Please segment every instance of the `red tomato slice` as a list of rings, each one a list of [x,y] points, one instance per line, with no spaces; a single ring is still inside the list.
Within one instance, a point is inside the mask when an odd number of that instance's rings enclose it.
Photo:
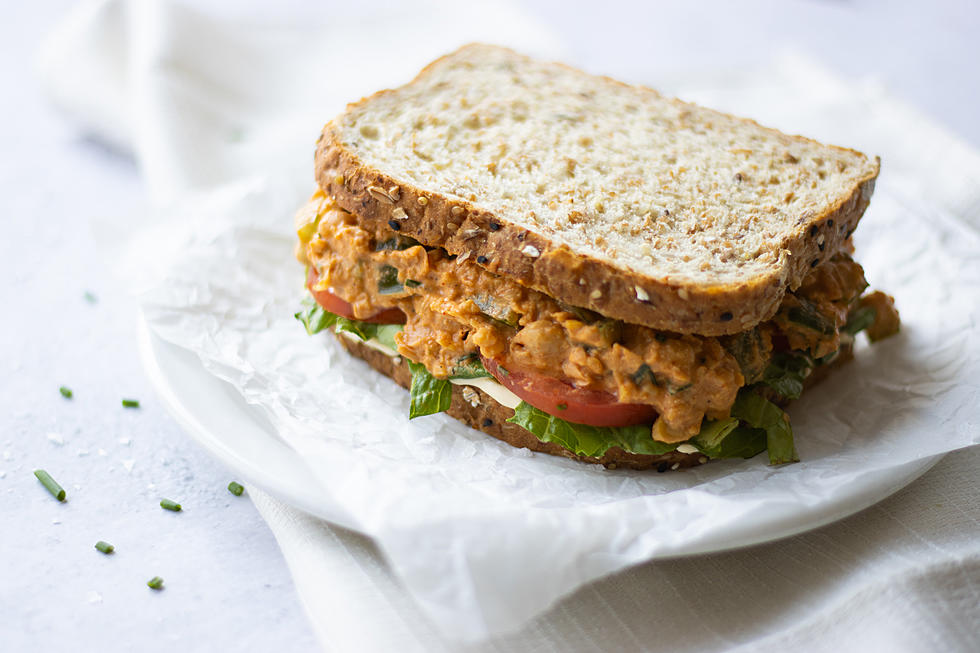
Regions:
[[[561,380],[532,372],[509,370],[505,373],[496,360],[482,358],[484,367],[499,382],[525,402],[549,414],[571,422],[594,426],[624,426],[654,422],[659,414],[653,406],[642,404],[619,403],[616,397],[610,393],[580,388]]]
[[[399,308],[392,308],[386,309],[368,318],[359,318],[354,316],[351,304],[334,294],[326,290],[314,290],[313,285],[319,276],[311,265],[308,274],[307,286],[316,301],[323,309],[340,316],[350,319],[377,324],[403,324],[407,321],[405,315]]]

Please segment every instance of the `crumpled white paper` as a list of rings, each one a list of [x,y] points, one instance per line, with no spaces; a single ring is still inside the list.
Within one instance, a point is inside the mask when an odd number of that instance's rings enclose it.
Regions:
[[[894,293],[903,318],[902,334],[871,347],[859,344],[856,360],[807,393],[790,408],[801,463],[773,468],[761,457],[746,461],[719,461],[678,474],[614,471],[514,449],[443,416],[407,421],[408,394],[341,350],[327,333],[310,338],[292,316],[303,294],[301,266],[293,259],[292,211],[296,203],[260,181],[242,184],[178,210],[167,228],[173,248],[162,248],[159,233],[135,251],[138,258],[161,255],[162,274],[140,296],[147,320],[159,336],[198,353],[208,370],[237,387],[247,401],[265,409],[281,436],[302,455],[323,485],[323,504],[339,523],[372,536],[410,592],[443,629],[470,638],[510,630],[587,581],[644,560],[751,541],[753,531],[774,521],[806,516],[837,499],[867,475],[978,442],[977,324],[980,319],[980,237],[941,210],[905,193],[884,177],[857,234],[859,258],[874,286]]]
[[[131,67],[138,71],[131,133],[156,198],[175,197],[128,246],[127,273],[138,287],[145,316],[156,334],[196,353],[210,372],[234,385],[247,401],[263,409],[283,439],[300,452],[321,484],[324,509],[339,523],[372,536],[409,592],[446,633],[471,640],[512,630],[585,582],[640,561],[753,541],[753,534],[775,522],[814,525],[822,507],[835,503],[870,473],[899,468],[980,441],[979,347],[974,340],[980,311],[980,236],[946,212],[955,208],[929,200],[928,186],[888,125],[887,108],[864,97],[787,68],[769,84],[678,88],[687,95],[740,110],[774,125],[885,155],[878,190],[856,236],[859,257],[873,286],[895,294],[903,319],[903,334],[873,347],[859,346],[856,360],[808,393],[790,409],[802,463],[772,469],[764,459],[721,461],[678,474],[614,471],[514,449],[441,415],[407,421],[408,394],[339,349],[327,333],[310,338],[292,317],[303,294],[303,271],[293,257],[292,214],[312,186],[311,172],[295,172],[295,144],[315,139],[318,126],[306,118],[327,104],[322,94],[275,77],[289,57],[271,63],[254,54],[273,47],[265,36],[259,44],[240,32],[212,41],[186,37],[216,28],[159,3],[151,3],[154,20],[136,20],[136,33],[153,25],[153,39],[134,39]],[[250,52],[249,62],[266,61],[239,79],[197,69],[206,42],[229,67],[238,52]],[[325,80],[345,59],[326,46],[303,51],[302,72],[318,69],[316,57],[328,55]],[[279,100],[265,105],[241,88],[266,82]],[[120,3],[104,2],[101,10],[118,9]],[[273,109],[289,107],[288,120]]]

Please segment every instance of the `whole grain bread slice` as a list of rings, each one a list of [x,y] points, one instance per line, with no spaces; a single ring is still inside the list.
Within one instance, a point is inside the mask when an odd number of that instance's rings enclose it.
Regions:
[[[740,332],[772,316],[787,288],[796,288],[808,271],[834,255],[854,230],[870,199],[879,164],[861,153],[778,132],[743,119],[556,64],[539,62],[497,46],[469,45],[428,65],[412,83],[362,99],[325,127],[316,148],[316,181],[345,209],[458,256],[468,252],[481,265],[570,304],[586,307],[611,317],[675,332],[717,335]]]

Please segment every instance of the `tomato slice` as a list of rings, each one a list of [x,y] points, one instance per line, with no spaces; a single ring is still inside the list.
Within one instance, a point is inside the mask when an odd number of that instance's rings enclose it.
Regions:
[[[659,415],[654,407],[646,404],[618,403],[616,396],[610,393],[580,388],[559,379],[531,372],[525,372],[508,369],[505,373],[496,360],[483,358],[484,367],[494,378],[525,402],[549,414],[571,422],[592,426],[609,427],[653,423]]]
[[[352,305],[336,295],[326,290],[313,290],[313,284],[317,281],[318,276],[314,268],[310,265],[308,275],[307,286],[317,303],[325,310],[348,319],[377,324],[403,324],[407,321],[405,314],[398,308],[385,309],[368,318],[359,318],[354,316]]]

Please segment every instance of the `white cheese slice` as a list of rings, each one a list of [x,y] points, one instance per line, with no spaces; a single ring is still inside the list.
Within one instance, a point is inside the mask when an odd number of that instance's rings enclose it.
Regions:
[[[492,378],[485,377],[474,379],[450,379],[451,383],[457,385],[466,385],[476,387],[493,398],[497,402],[511,409],[515,409],[522,400],[508,389]]]
[[[456,385],[466,385],[475,387],[487,394],[500,404],[512,409],[516,408],[521,399],[494,379],[489,377],[472,379],[450,379],[450,382]],[[354,342],[359,342],[372,349],[376,350],[394,358],[399,356],[398,352],[373,338],[363,341],[355,335],[348,332],[341,332],[343,336]]]
[[[362,340],[357,336],[349,332],[345,331],[340,334],[353,342],[362,344],[370,348],[378,351],[394,358],[399,356],[398,352],[391,348],[383,344],[374,338],[367,340]]]

